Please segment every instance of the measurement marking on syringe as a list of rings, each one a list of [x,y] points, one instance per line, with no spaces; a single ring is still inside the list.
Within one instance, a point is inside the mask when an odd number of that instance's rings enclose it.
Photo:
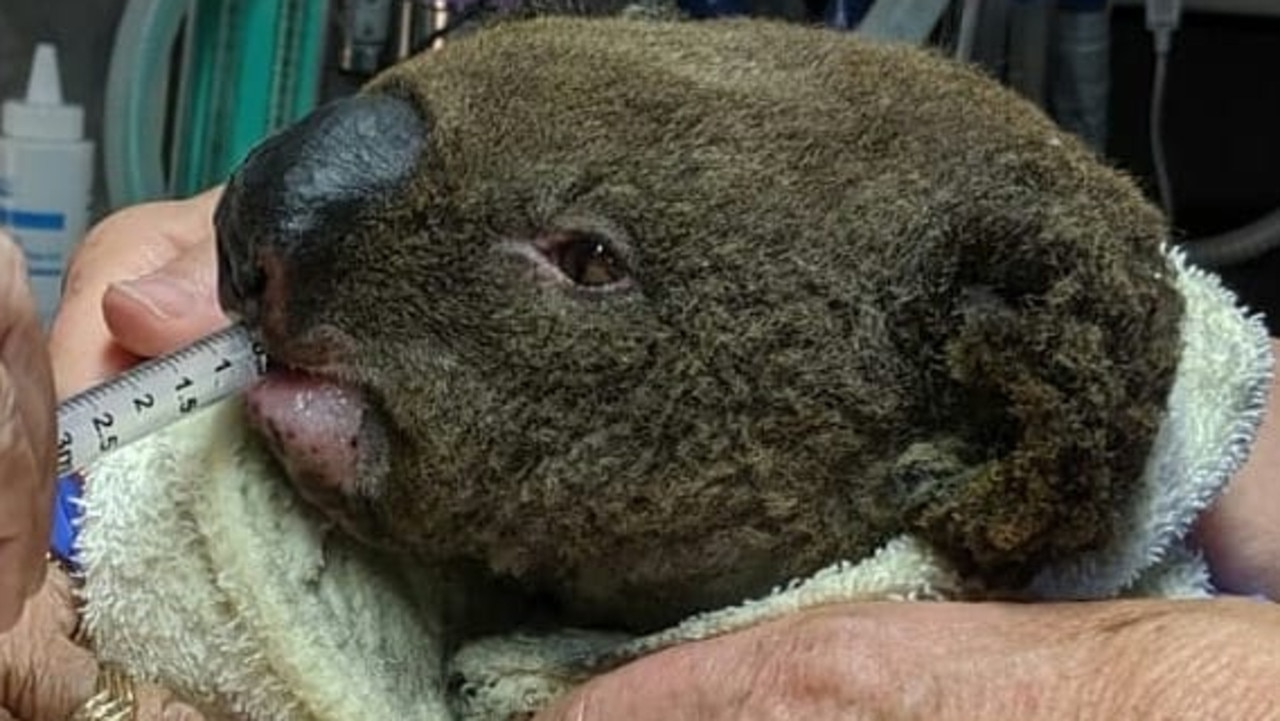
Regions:
[[[265,369],[265,355],[243,327],[236,326],[204,338],[176,353],[146,362],[117,377],[67,400],[58,407],[58,475],[65,475],[91,464],[97,457],[141,438],[183,417],[247,388]]]

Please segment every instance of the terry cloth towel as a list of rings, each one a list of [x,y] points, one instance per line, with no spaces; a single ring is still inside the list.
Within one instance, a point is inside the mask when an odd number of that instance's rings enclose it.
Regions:
[[[230,401],[105,459],[88,473],[79,546],[87,627],[102,659],[121,663],[138,676],[167,685],[216,718],[301,721],[502,719],[541,707],[548,699],[583,679],[586,666],[597,668],[666,646],[713,635],[818,604],[872,598],[932,599],[954,597],[964,581],[926,546],[908,536],[895,539],[869,559],[847,559],[736,607],[705,613],[660,633],[639,639],[572,631],[544,636],[513,635],[480,640],[446,657],[440,613],[446,588],[431,576],[348,542],[295,497],[287,484],[271,474],[265,453],[239,422],[239,405]],[[1182,355],[1168,410],[1145,472],[1145,490],[1128,509],[1130,533],[1108,548],[1044,569],[1025,590],[1039,599],[1102,598],[1124,595],[1198,596],[1212,592],[1204,562],[1186,540],[1187,529],[1243,462],[1261,418],[1271,374],[1270,346],[1261,320],[1244,312],[1214,276],[1190,267],[1172,252],[1177,281],[1186,300]]]

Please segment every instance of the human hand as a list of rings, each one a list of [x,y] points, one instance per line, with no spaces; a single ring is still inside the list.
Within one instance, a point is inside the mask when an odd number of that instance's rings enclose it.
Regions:
[[[93,695],[100,667],[92,652],[72,641],[78,621],[69,579],[61,570],[53,569],[45,575],[46,581],[28,604],[18,624],[8,633],[0,636],[0,721],[63,721],[80,705]],[[139,721],[199,721],[204,718],[188,705],[178,702],[166,690],[146,684],[136,684],[137,713],[133,718]]]
[[[221,192],[221,186],[186,200],[149,203],[120,210],[93,227],[70,261],[63,299],[51,331],[50,344],[58,395],[63,398],[125,370],[142,358],[169,352],[228,324],[217,303],[216,256],[212,215]]]
[[[26,268],[21,249],[0,232],[0,634],[18,621],[27,598],[39,588],[43,579],[50,526],[55,462],[54,447],[54,403],[49,361],[36,309],[28,288]]]
[[[21,251],[6,238],[0,238],[0,551],[0,637],[0,721],[60,721],[93,694],[99,667],[92,653],[71,641],[77,617],[67,577],[60,571],[48,572],[46,558],[54,483],[54,381],[48,352],[27,286]],[[162,224],[157,236],[170,241],[169,247],[155,239],[130,239],[128,223],[98,228],[101,237],[81,253],[81,294],[63,307],[62,342],[75,345],[58,354],[72,385],[85,385],[118,369],[105,364],[93,368],[84,349],[96,346],[94,358],[107,358],[113,344],[108,328],[120,333],[122,348],[145,355],[149,334],[163,343],[167,329],[172,344],[182,343],[182,324],[163,324],[136,318],[136,303],[105,290],[112,275],[126,277],[180,258],[181,224]],[[138,720],[195,721],[201,718],[192,708],[172,702],[161,688],[138,687]],[[68,311],[68,307],[87,306],[94,287],[103,309]],[[171,263],[180,273],[199,263]]]
[[[890,602],[832,606],[649,656],[584,684],[537,717],[535,721],[595,721],[609,719],[681,721],[926,718],[936,721],[982,719],[1264,718],[1273,713],[1275,678],[1280,669],[1280,609],[1271,604],[1237,600],[1199,601],[1136,600],[1069,604]]]
[[[1250,595],[1259,594],[1280,602],[1280,391],[1276,388],[1279,378],[1272,386],[1265,415],[1245,466],[1211,508],[1201,517],[1197,530],[1197,536],[1204,549],[1217,586],[1230,592]],[[1272,349],[1276,357],[1280,359],[1280,340],[1272,339]]]

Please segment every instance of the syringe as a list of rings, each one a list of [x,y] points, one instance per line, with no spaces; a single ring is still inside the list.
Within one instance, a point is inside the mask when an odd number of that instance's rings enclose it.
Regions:
[[[266,355],[243,326],[236,325],[203,338],[174,353],[146,361],[120,375],[69,398],[57,407],[57,481],[50,540],[51,552],[72,570],[79,568],[76,555],[82,488],[80,473],[100,457],[166,427],[188,415],[248,388],[266,370]]]
[[[198,410],[246,389],[265,371],[266,356],[243,325],[233,325],[173,353],[146,361],[120,375],[69,398],[57,407],[57,475],[64,478],[84,469],[103,455],[153,433]]]

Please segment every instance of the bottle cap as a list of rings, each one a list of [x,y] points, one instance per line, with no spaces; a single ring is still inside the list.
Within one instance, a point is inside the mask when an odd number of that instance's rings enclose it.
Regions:
[[[56,48],[50,43],[39,43],[36,48],[31,67],[25,99],[5,100],[0,121],[0,131],[7,137],[41,140],[79,141],[83,136],[83,109],[78,105],[63,103]]]

